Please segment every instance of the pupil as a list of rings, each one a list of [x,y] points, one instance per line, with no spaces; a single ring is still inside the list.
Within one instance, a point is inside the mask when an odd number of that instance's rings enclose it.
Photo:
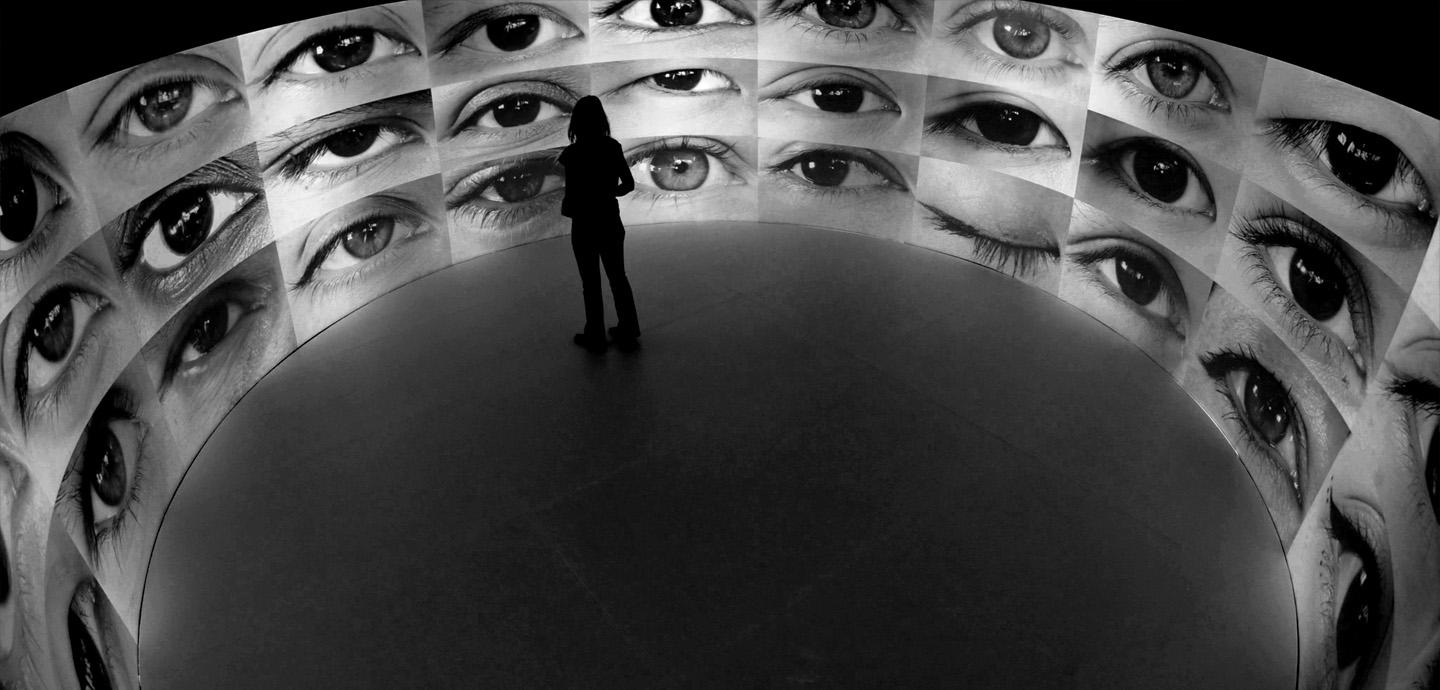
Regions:
[[[1440,524],[1440,430],[1435,430],[1432,434],[1426,453],[1425,485],[1431,505],[1437,524]]]
[[[330,35],[314,46],[313,53],[317,65],[328,72],[340,72],[364,63],[371,55],[374,43],[374,31],[366,30],[353,30]]]
[[[666,72],[654,76],[655,83],[662,88],[680,91],[689,91],[694,89],[699,83],[703,74],[701,69],[685,69]]]
[[[368,150],[378,137],[381,129],[374,125],[350,128],[335,134],[325,139],[323,143],[324,148],[335,155],[345,158],[355,157]]]
[[[1400,156],[1398,149],[1386,138],[1356,127],[1340,124],[1332,124],[1327,137],[1326,148],[1331,168],[1340,180],[1360,193],[1370,195],[1382,190],[1394,175]]]
[[[530,46],[535,40],[539,33],[540,27],[540,18],[536,15],[516,15],[487,22],[486,28],[487,36],[494,45],[502,51],[511,52],[521,50]]]
[[[86,458],[86,472],[93,494],[108,506],[118,506],[124,498],[126,467],[123,449],[114,434],[106,426],[98,430],[98,447],[87,449]]]
[[[1339,311],[1345,300],[1345,281],[1337,268],[1328,258],[1310,249],[1298,249],[1291,264],[1289,277],[1296,304],[1317,320],[1326,322]]]
[[[110,680],[104,659],[80,616],[72,606],[67,613],[67,625],[72,651],[72,659],[77,679],[83,689],[90,690],[111,690],[113,686]]]
[[[1134,162],[1136,181],[1144,192],[1165,203],[1173,203],[1182,197],[1188,185],[1189,179],[1189,172],[1187,164],[1167,151],[1148,147],[1137,150],[1134,155]]]
[[[0,159],[0,236],[11,242],[22,242],[33,233],[38,214],[38,196],[34,177],[29,169],[21,160],[14,158]]]
[[[1146,63],[1147,73],[1152,84],[1159,93],[1169,98],[1180,99],[1190,94],[1198,83],[1200,74],[1198,64],[1190,57],[1182,54],[1162,52],[1152,56]]]
[[[1041,123],[1039,116],[1025,109],[1003,104],[987,104],[975,109],[975,122],[980,134],[989,140],[1006,144],[1022,146],[1032,143],[1038,134]]]
[[[824,85],[812,89],[812,97],[818,107],[822,110],[830,112],[854,112],[858,111],[863,101],[864,93],[860,88],[847,85]]]
[[[228,305],[224,302],[219,302],[207,308],[197,316],[186,335],[185,344],[196,351],[200,355],[205,355],[212,351],[226,335],[229,327],[228,318]]]
[[[387,247],[393,234],[394,222],[392,218],[379,218],[366,221],[358,227],[346,232],[342,240],[342,245],[347,252],[356,258],[363,259],[372,257]]]
[[[708,176],[709,165],[706,155],[700,151],[682,148],[662,151],[654,155],[649,166],[652,177],[660,189],[676,191],[692,190],[698,188]]]
[[[1131,258],[1121,257],[1116,259],[1116,269],[1117,281],[1123,294],[1137,304],[1143,306],[1150,304],[1160,292],[1161,284],[1156,271],[1146,262]]]
[[[818,185],[831,187],[840,185],[847,178],[850,168],[850,162],[846,159],[835,155],[811,154],[800,161],[801,173],[806,179]]]
[[[44,296],[36,306],[31,317],[31,324],[28,330],[30,343],[35,352],[49,362],[58,362],[69,351],[74,335],[74,317],[71,302],[72,298],[68,291],[56,290]]]
[[[210,196],[204,188],[194,188],[177,194],[164,202],[155,214],[166,246],[172,251],[182,256],[191,254],[205,241],[211,229],[213,218],[213,209]]]
[[[539,194],[544,180],[543,174],[527,171],[520,171],[499,176],[493,183],[496,191],[502,199],[508,202],[517,202],[533,198]]]
[[[1031,59],[1044,53],[1049,46],[1051,35],[1050,28],[1032,13],[1015,10],[1008,10],[996,13],[992,33],[993,38],[999,48],[1010,56],[1021,59]]]
[[[189,111],[193,94],[193,84],[189,82],[158,86],[147,90],[136,98],[133,107],[143,126],[152,132],[159,133],[170,130],[182,120]]]
[[[1260,371],[1252,371],[1245,387],[1243,404],[1247,421],[1250,427],[1265,444],[1273,446],[1280,442],[1288,432],[1290,425],[1290,413],[1288,407],[1288,396],[1282,385],[1268,372]]]
[[[652,0],[650,7],[651,16],[661,27],[668,27],[697,24],[702,16],[703,8],[700,0]]]
[[[818,16],[828,24],[836,27],[856,29],[868,27],[874,20],[876,13],[875,0],[818,0],[816,7]]]
[[[1362,568],[1355,576],[1346,592],[1336,625],[1336,638],[1337,664],[1340,669],[1348,668],[1359,660],[1366,652],[1378,633],[1375,609],[1380,597],[1375,577],[1371,576],[1368,569]]]
[[[498,103],[494,109],[494,115],[498,124],[502,127],[513,127],[531,123],[537,119],[541,107],[542,101],[536,97],[522,95]]]

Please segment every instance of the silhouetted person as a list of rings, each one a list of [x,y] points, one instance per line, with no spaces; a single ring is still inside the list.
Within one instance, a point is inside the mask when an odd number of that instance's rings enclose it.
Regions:
[[[586,316],[585,330],[574,337],[574,342],[596,353],[606,348],[603,295],[600,280],[600,265],[602,261],[610,282],[619,321],[609,332],[619,346],[630,347],[637,345],[640,333],[632,291],[625,272],[623,246],[625,234],[616,198],[634,190],[634,181],[619,143],[609,136],[609,123],[600,100],[592,95],[581,98],[572,110],[568,134],[572,143],[561,154],[558,160],[565,170],[565,192],[561,213],[572,220],[572,245],[582,282]]]

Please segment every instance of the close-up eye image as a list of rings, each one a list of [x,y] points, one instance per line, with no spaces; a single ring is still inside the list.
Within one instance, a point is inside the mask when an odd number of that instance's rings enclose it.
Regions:
[[[243,35],[238,39],[256,136],[263,136],[329,112],[415,90],[416,86],[428,83],[429,71],[424,53],[424,25],[420,0],[410,0],[309,19]]]
[[[911,243],[970,260],[1051,293],[1058,292],[1061,251],[1070,222],[1072,198],[1018,178],[963,164],[922,157],[915,196],[920,207],[912,231]],[[1028,203],[1019,206],[1008,201],[1014,198],[1026,198]]]
[[[83,187],[83,163],[72,136],[73,128],[67,100],[62,93],[0,118],[0,314],[8,310],[23,293],[61,258],[95,230],[97,224]]]
[[[932,77],[928,83],[922,152],[928,156],[1003,172],[1067,194],[1074,194],[1086,124],[1086,112],[1082,107],[1063,102],[1009,92],[987,85]]]
[[[190,459],[176,455],[169,426],[155,396],[155,386],[138,357],[123,371],[97,404],[68,462],[52,507],[57,529],[65,530],[106,593],[124,625],[132,631],[138,628],[142,586],[151,548],[164,510]]]
[[[694,220],[733,220],[753,218],[758,214],[756,140],[751,137],[735,137],[694,135],[620,141],[635,181],[635,191],[619,200],[622,218],[626,226]]]
[[[140,342],[117,283],[103,238],[97,234],[60,262],[18,302],[0,326],[0,379],[3,383],[3,414],[11,422],[28,458],[32,477],[43,486],[54,487],[88,415],[109,383],[137,352]]]
[[[458,262],[483,254],[563,234],[566,223],[559,210],[564,192],[564,172],[557,160],[562,149],[545,149],[497,159],[484,159],[462,163],[446,171],[443,185],[445,214],[450,233],[450,245],[453,261]]]
[[[1414,280],[1440,214],[1440,121],[1400,105],[1365,97],[1359,89],[1274,59],[1267,64],[1265,80],[1248,142],[1247,177],[1327,226],[1385,270],[1396,282],[1407,289]]]
[[[56,516],[50,524],[45,573],[45,619],[47,626],[48,668],[40,671],[43,687],[124,690],[138,690],[140,686],[136,639],[115,609],[105,591],[66,532],[63,518]]]
[[[924,72],[923,44],[930,30],[932,7],[930,0],[760,0],[759,58],[765,60],[824,63],[914,72]]]
[[[1251,121],[1265,71],[1266,57],[1205,39],[1139,23],[1107,17],[1100,18],[1088,107],[1099,113],[1148,130],[1238,170],[1243,166],[1243,137]]]
[[[19,429],[12,428],[6,415],[0,415],[0,534],[4,541],[0,559],[0,624],[0,685],[7,687],[43,687],[49,671],[47,628],[44,617],[45,559],[54,494],[59,477],[27,456],[20,444]]]
[[[1435,313],[1440,298],[1426,295],[1407,309],[1384,364],[1379,366],[1352,433],[1335,460],[1316,506],[1309,513],[1288,553],[1300,622],[1301,690],[1332,688],[1433,688],[1440,655],[1440,576],[1434,566],[1440,562],[1440,381],[1440,328],[1425,312]]]
[[[1248,181],[1241,189],[1215,279],[1265,319],[1305,363],[1348,420],[1357,413],[1381,353],[1385,353],[1408,296],[1391,279],[1328,228]]]
[[[926,85],[922,75],[833,65],[761,61],[759,65],[758,134],[766,138],[806,140],[846,145],[862,142],[871,149],[918,154]]]
[[[760,138],[759,202],[761,215],[773,221],[830,228],[899,241],[909,237],[915,212],[913,190],[918,174],[918,160],[914,156],[833,144]]]
[[[592,91],[604,101],[614,138],[633,138],[664,135],[698,134],[753,138],[756,128],[756,63],[752,60],[671,58],[673,59],[593,64]]]
[[[1090,69],[1094,56],[1098,19],[1092,14],[1020,0],[937,0],[934,11],[935,23],[928,49],[932,75],[995,86],[1011,91],[1082,105],[1086,104],[1091,79]]]
[[[591,42],[589,59],[593,62],[667,57],[756,59],[757,0],[589,0]]]
[[[256,142],[272,219],[277,235],[336,206],[383,189],[440,172],[435,147],[435,120],[429,91],[421,91],[348,108],[305,122]]]
[[[527,71],[583,63],[588,55],[590,4],[585,0],[549,0],[545,2],[501,0],[422,0],[427,41],[431,83],[438,86],[516,71]]]
[[[1178,377],[1186,340],[1197,330],[1213,283],[1208,276],[1148,236],[1117,221],[1099,209],[1077,199],[1073,205],[1070,224],[1062,252],[1058,297],[1080,308],[1133,343],[1158,364]]]
[[[285,282],[274,244],[256,253],[214,281],[153,335],[140,351],[146,372],[156,385],[159,400],[171,429],[177,457],[192,458],[221,418],[253,384],[296,346]]]
[[[1259,317],[1223,288],[1214,286],[1194,334],[1187,341],[1178,379],[1183,387],[1223,430],[1262,496],[1282,542],[1287,545],[1294,539],[1307,509],[1316,504],[1320,485],[1350,430],[1324,390],[1284,342]]]
[[[1188,261],[1207,272],[1214,272],[1241,177],[1237,173],[1172,142],[1092,112],[1088,117],[1075,197],[1106,211],[1110,215],[1154,237]]]
[[[156,60],[73,88],[68,94],[81,152],[86,158],[86,187],[94,202],[98,220],[103,223],[177,177],[249,141],[250,117],[237,42],[229,39]]]
[[[102,229],[141,338],[147,338],[216,277],[273,240],[263,186],[254,146],[247,146],[187,174],[116,218]]]
[[[312,221],[295,232],[288,233],[276,243],[289,294],[290,308],[297,339],[302,342],[348,313],[395,288],[448,265],[451,257],[439,175],[425,178],[351,202]]]
[[[500,74],[490,78],[436,88],[434,94],[440,157],[446,161],[463,158],[486,157],[524,149],[550,148],[564,144],[571,113],[577,100],[590,90],[590,71],[584,66],[570,66],[532,72]]]

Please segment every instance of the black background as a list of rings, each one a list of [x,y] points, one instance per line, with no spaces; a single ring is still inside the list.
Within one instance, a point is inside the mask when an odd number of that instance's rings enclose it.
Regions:
[[[1356,85],[1440,118],[1440,4],[1432,0],[1368,0],[1351,9],[1333,10],[1316,3],[1268,3],[1263,0],[1223,0],[1204,2],[1177,0],[1056,0],[1055,4],[1135,20],[1197,35],[1281,59]],[[378,4],[372,0],[245,0],[231,4],[193,0],[120,0],[90,4],[59,0],[7,0],[0,7],[0,113],[5,113],[106,74],[189,48],[271,26],[351,8]]]

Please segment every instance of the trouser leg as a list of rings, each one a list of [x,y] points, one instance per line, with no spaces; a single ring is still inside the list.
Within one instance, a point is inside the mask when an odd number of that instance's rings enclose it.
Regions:
[[[640,332],[633,294],[624,266],[624,231],[622,229],[603,240],[600,253],[613,295],[618,319],[617,331],[638,338]]]
[[[581,279],[586,317],[585,334],[589,337],[603,339],[605,331],[604,322],[604,306],[600,274],[600,253],[595,241],[583,231],[576,233],[572,224],[572,247]]]

